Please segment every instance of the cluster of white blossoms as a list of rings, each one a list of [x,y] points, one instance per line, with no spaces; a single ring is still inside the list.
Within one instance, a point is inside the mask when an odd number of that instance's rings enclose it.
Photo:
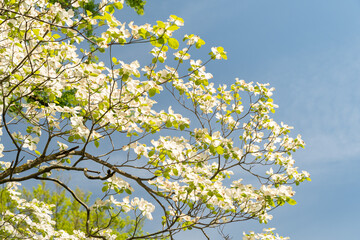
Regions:
[[[274,233],[275,228],[270,228],[266,229],[263,229],[264,232],[263,233],[259,233],[251,232],[248,234],[247,235],[244,231],[243,236],[244,234],[243,240],[287,240],[291,239],[289,237],[285,237],[279,236],[280,235]]]
[[[82,10],[88,1],[73,0],[65,10],[58,2],[52,3],[47,0],[0,0],[0,101],[1,119],[0,134],[4,132],[9,140],[0,145],[0,157],[4,157],[0,169],[0,183],[9,183],[10,198],[18,204],[19,212],[1,212],[0,235],[38,239],[67,239],[116,238],[111,229],[87,226],[86,232],[78,231],[71,233],[54,229],[51,207],[35,199],[29,202],[20,198],[16,186],[17,182],[33,179],[55,181],[51,176],[52,170],[81,171],[89,181],[102,181],[104,197],[85,209],[89,220],[92,211],[106,211],[116,207],[125,213],[133,213],[138,224],[145,218],[152,220],[154,213],[161,214],[163,228],[146,234],[134,231],[133,236],[144,234],[143,238],[161,238],[180,230],[201,229],[253,218],[264,224],[273,218],[269,211],[284,204],[295,204],[293,185],[310,179],[309,173],[297,169],[292,153],[305,145],[299,134],[295,139],[288,134],[292,128],[271,118],[277,106],[271,97],[274,89],[265,84],[247,82],[237,79],[230,85],[218,85],[211,81],[213,75],[206,71],[205,64],[211,60],[227,59],[223,47],[212,47],[207,61],[191,58],[190,51],[203,46],[206,42],[194,34],[184,36],[182,50],[177,50],[181,43],[172,34],[183,25],[183,20],[172,14],[167,21],[157,21],[156,25],[120,22],[116,17],[116,9],[121,9],[123,1],[102,0],[96,13]],[[114,49],[136,43],[147,43],[152,45],[150,64],[142,66],[136,60],[129,63],[117,59]],[[249,233],[243,239],[284,239],[268,231],[262,234]],[[111,62],[107,65],[96,58],[102,54],[109,55]],[[146,193],[140,198],[132,195],[139,189]],[[27,229],[19,233],[16,226],[23,223]],[[167,110],[159,109],[157,101],[164,103]],[[75,195],[66,184],[61,184],[65,189]],[[23,210],[29,210],[33,215],[24,215]],[[86,35],[91,29],[95,29],[93,35]]]
[[[20,194],[18,187],[21,183],[11,182],[13,183],[8,183],[6,187],[12,203],[15,204],[17,211],[15,212],[5,211],[1,212],[0,229],[0,236],[11,236],[12,239],[34,239],[38,240],[57,239],[96,239],[94,238],[86,238],[85,233],[78,231],[74,231],[72,235],[63,230],[55,230],[55,223],[52,218],[52,213],[51,208],[54,207],[36,199],[29,202],[19,196]],[[115,239],[116,236],[112,235],[110,230],[106,230],[100,234],[108,239]]]

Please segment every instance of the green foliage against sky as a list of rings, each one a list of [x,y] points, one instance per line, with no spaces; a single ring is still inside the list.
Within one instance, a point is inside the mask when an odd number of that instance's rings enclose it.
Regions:
[[[144,9],[146,2],[147,1],[141,0],[126,0],[125,3],[136,11],[139,15],[143,15],[144,13]],[[82,10],[85,12],[87,10],[93,13],[99,12],[98,11],[99,3],[96,3],[95,0],[89,0],[87,3],[82,6]],[[59,3],[63,8],[68,10],[68,9],[72,8],[71,5],[70,1],[66,0],[49,0],[49,2],[54,3]]]

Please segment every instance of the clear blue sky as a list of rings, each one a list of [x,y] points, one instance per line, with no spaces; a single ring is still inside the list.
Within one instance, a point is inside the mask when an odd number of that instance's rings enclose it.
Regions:
[[[360,225],[359,215],[360,181],[360,138],[356,135],[360,134],[360,0],[303,0],[299,1],[279,0],[229,0],[225,1],[205,0],[148,0],[145,16],[137,17],[126,10],[125,18],[136,18],[139,23],[149,22],[153,23],[157,20],[166,20],[171,13],[184,18],[185,24],[181,33],[192,33],[197,34],[207,41],[205,48],[222,45],[228,53],[228,60],[223,62],[215,62],[206,69],[215,76],[214,82],[230,84],[237,77],[250,81],[268,82],[276,88],[275,101],[280,107],[277,111],[275,118],[295,127],[293,133],[301,133],[307,144],[306,148],[295,155],[297,165],[311,173],[313,181],[296,188],[297,205],[276,210],[273,214],[275,219],[266,226],[260,226],[255,222],[233,224],[225,229],[235,239],[240,239],[243,230],[258,230],[264,227],[275,227],[281,235],[290,236],[292,240],[323,240],[360,239],[358,232]],[[198,239],[196,232],[183,235],[190,239]],[[221,239],[214,230],[212,239]]]

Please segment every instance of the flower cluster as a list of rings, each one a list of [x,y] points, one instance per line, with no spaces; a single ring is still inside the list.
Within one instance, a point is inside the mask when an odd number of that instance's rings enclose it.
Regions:
[[[259,233],[251,232],[249,234],[243,233],[244,237],[243,236],[243,240],[288,240],[291,238],[287,237],[283,237],[276,234],[272,232],[276,229],[274,228],[269,228],[267,229],[263,229],[264,232],[263,233]]]

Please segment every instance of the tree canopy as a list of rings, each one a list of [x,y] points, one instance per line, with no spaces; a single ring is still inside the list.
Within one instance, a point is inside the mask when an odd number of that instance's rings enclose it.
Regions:
[[[293,152],[305,145],[300,135],[290,136],[291,127],[283,123],[277,123],[272,117],[277,107],[272,98],[274,89],[267,84],[255,83],[237,79],[229,86],[212,82],[213,75],[207,71],[205,65],[211,61],[228,59],[223,47],[212,47],[208,57],[203,61],[192,57],[193,52],[204,46],[205,41],[195,34],[186,34],[180,42],[174,34],[184,23],[182,18],[171,14],[169,19],[150,24],[137,25],[133,22],[126,24],[117,18],[118,11],[123,8],[124,1],[102,0],[97,11],[78,12],[89,2],[85,0],[72,0],[66,8],[57,1],[45,0],[0,0],[0,110],[1,114],[0,183],[5,185],[5,191],[12,205],[1,210],[0,237],[16,239],[117,239],[122,230],[113,227],[125,218],[130,227],[124,232],[125,239],[173,239],[177,233],[187,230],[201,231],[208,239],[207,229],[256,218],[262,224],[272,219],[270,211],[285,204],[295,205],[293,186],[310,179],[308,172],[298,170],[292,157]],[[70,230],[56,225],[52,202],[37,195],[20,195],[18,187],[24,181],[37,181],[54,182],[82,207],[80,226]],[[115,51],[135,44],[146,44],[151,47],[149,63],[140,65],[139,61],[125,62]],[[92,202],[76,189],[71,181],[67,182],[53,176],[53,172],[78,176],[78,184],[99,186],[98,201]],[[281,239],[269,228],[263,233],[244,234],[244,239]],[[144,221],[154,221],[154,227],[144,232],[140,227]],[[130,1],[126,2],[137,10],[144,1]],[[100,213],[102,222],[95,220]]]
[[[23,188],[20,192],[24,198],[23,200],[31,202],[34,198],[46,204],[51,207],[53,226],[55,231],[63,231],[67,234],[71,234],[75,231],[85,231],[85,222],[87,218],[86,212],[82,205],[67,195],[65,189],[56,186],[55,190],[47,186],[45,180],[35,188],[34,186],[31,190]],[[90,224],[98,227],[99,228],[111,228],[112,234],[116,235],[116,239],[126,239],[132,236],[136,224],[135,220],[131,220],[129,216],[123,218],[119,217],[118,209],[110,209],[111,213],[101,212],[98,211],[91,216],[90,220]],[[1,212],[10,211],[14,213],[21,214],[30,218],[36,218],[36,214],[29,208],[18,208],[18,203],[14,201],[15,199],[11,197],[8,189],[5,188],[0,190],[0,204]],[[74,192],[78,196],[80,200],[86,204],[90,204],[90,199],[91,193],[86,193],[77,187]],[[27,235],[25,233],[27,226],[23,221],[13,223],[20,235]],[[141,226],[138,226],[138,233],[142,235]]]

